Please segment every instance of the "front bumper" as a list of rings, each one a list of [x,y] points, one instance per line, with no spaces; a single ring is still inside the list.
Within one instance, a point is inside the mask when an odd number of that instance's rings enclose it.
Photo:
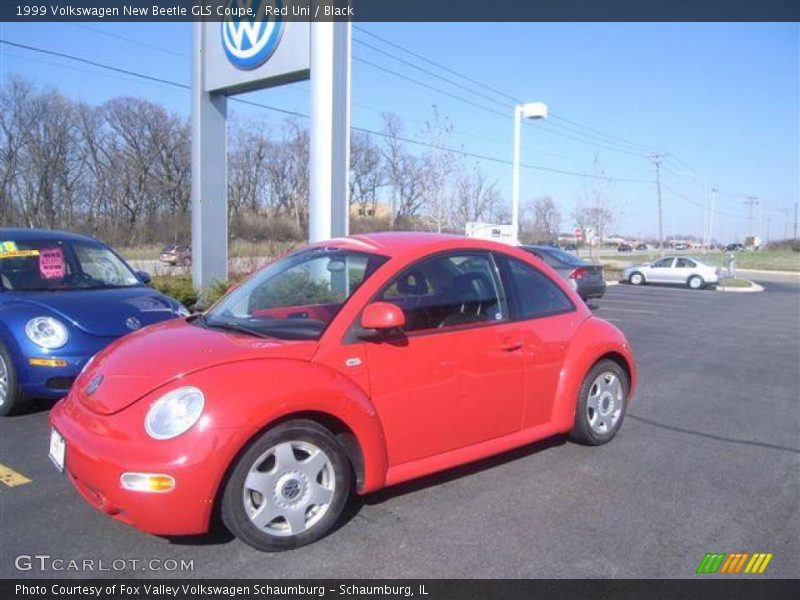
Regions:
[[[126,409],[114,415],[105,416],[92,413],[72,393],[51,411],[51,423],[66,440],[65,472],[79,493],[99,511],[148,533],[160,535],[184,535],[204,533],[208,530],[218,484],[226,468],[228,456],[225,431],[210,429],[199,431],[195,428],[173,440],[159,441],[150,439],[144,431],[141,410]],[[124,472],[145,472],[171,475],[177,483],[172,491],[164,493],[134,492],[121,487],[120,478]]]
[[[60,398],[67,394],[78,374],[95,352],[70,355],[50,354],[23,355],[17,370],[21,387],[24,392],[30,397],[53,399]],[[67,364],[59,367],[45,366],[35,366],[30,364],[28,360],[37,358],[54,359],[64,360]],[[98,351],[104,346],[99,346]]]

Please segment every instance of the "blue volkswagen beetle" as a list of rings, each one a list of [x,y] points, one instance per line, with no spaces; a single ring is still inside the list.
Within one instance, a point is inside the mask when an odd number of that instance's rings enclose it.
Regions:
[[[63,232],[29,229],[0,229],[0,417],[20,411],[30,397],[57,398],[66,394],[77,375],[94,354],[119,337],[150,324],[190,314],[180,303],[148,287],[149,275],[134,270],[108,246],[92,238]]]

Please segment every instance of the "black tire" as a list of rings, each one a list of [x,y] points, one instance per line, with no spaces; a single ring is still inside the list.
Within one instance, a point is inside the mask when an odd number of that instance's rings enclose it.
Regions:
[[[6,373],[6,394],[5,398],[0,405],[0,417],[10,416],[22,412],[28,403],[28,399],[22,390],[18,380],[15,367],[10,354],[5,345],[0,342],[0,360],[3,362],[0,365],[0,378],[4,369]]]
[[[293,420],[281,424],[267,431],[257,438],[237,460],[225,486],[221,502],[221,514],[223,523],[236,537],[256,549],[269,552],[287,550],[309,544],[323,537],[336,525],[349,499],[352,487],[352,467],[343,448],[329,430],[311,420]],[[245,481],[251,468],[262,457],[277,445],[286,442],[306,442],[326,452],[334,475],[334,491],[327,510],[319,520],[300,533],[281,536],[268,532],[269,526],[258,528],[251,520],[245,507]],[[278,497],[277,486],[274,494]],[[313,511],[313,506],[306,509]],[[275,520],[270,522],[275,526]]]
[[[639,272],[633,272],[629,277],[629,283],[632,285],[644,285],[646,282],[645,278],[643,274]]]
[[[574,441],[586,445],[595,446],[604,444],[613,439],[621,426],[625,415],[630,387],[630,383],[627,373],[617,362],[609,359],[603,359],[594,365],[585,378],[580,390],[576,408],[574,425],[568,436]],[[611,373],[617,377],[622,387],[622,398],[619,416],[611,428],[604,432],[598,432],[591,424],[589,414],[589,397],[595,382],[600,376],[607,373]]]
[[[691,289],[697,290],[702,289],[705,285],[705,283],[701,276],[696,275],[692,275],[687,281],[687,286]]]

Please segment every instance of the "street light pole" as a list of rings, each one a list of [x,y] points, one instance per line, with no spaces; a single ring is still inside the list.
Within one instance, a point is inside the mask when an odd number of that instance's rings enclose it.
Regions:
[[[514,113],[514,133],[512,179],[512,216],[511,231],[514,243],[519,243],[520,186],[520,150],[521,124],[522,118],[533,119],[543,119],[547,117],[548,112],[548,108],[546,104],[539,102],[533,102],[515,106]]]
[[[512,187],[512,234],[514,243],[518,243],[519,239],[519,223],[520,201],[520,142],[521,126],[522,108],[519,104],[515,109],[513,160]]]

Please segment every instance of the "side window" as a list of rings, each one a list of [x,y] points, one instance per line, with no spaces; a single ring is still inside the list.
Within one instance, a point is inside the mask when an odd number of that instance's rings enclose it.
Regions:
[[[676,264],[676,268],[696,268],[696,263],[690,259],[684,258],[678,258]]]
[[[406,319],[405,332],[445,328],[476,323],[501,321],[507,317],[502,296],[490,255],[481,253],[463,253],[435,257],[421,262],[407,269],[391,282],[380,295],[379,300],[393,303],[403,309]]]
[[[535,268],[520,261],[507,257],[508,272],[514,291],[514,298],[517,315],[521,319],[528,319],[572,311],[575,307],[567,295],[548,277]]]
[[[654,269],[655,268],[670,268],[674,259],[672,258],[663,258],[665,259],[661,259],[653,264]]]

